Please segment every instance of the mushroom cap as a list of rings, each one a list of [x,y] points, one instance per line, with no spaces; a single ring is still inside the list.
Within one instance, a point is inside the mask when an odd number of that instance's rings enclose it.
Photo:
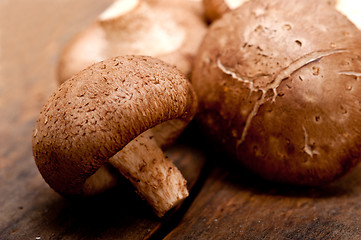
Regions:
[[[243,3],[248,0],[202,0],[203,2],[204,9],[205,15],[208,21],[212,22],[220,18],[225,13],[235,9],[243,4]]]
[[[200,43],[206,31],[206,25],[201,15],[194,9],[190,7],[191,1],[183,1],[183,5],[178,1],[170,1],[165,5],[163,0],[140,0],[138,4],[126,12],[114,17],[103,19],[101,14],[98,20],[78,34],[67,46],[60,57],[58,68],[58,82],[61,83],[88,66],[108,58],[129,54],[154,56],[162,60],[171,65],[175,65],[183,73],[187,75],[190,74],[194,57],[198,49]],[[199,2],[191,2],[195,7],[202,4]]]
[[[226,14],[220,19],[212,24],[199,50],[192,77],[192,83],[199,99],[199,111],[198,120],[218,146],[222,146],[233,157],[253,171],[267,179],[295,184],[317,185],[329,182],[345,174],[360,161],[361,125],[361,86],[359,81],[361,70],[361,33],[347,18],[325,3],[309,0],[300,1],[292,0],[253,0],[244,3],[240,8]]]
[[[84,182],[102,166],[106,164],[110,158],[141,133],[155,126],[174,119],[181,122],[185,125],[191,121],[197,109],[197,99],[190,83],[175,67],[167,65],[162,61],[148,56],[123,56],[109,59],[95,64],[75,75],[59,87],[52,95],[42,109],[35,126],[33,140],[33,152],[36,164],[45,181],[55,190],[63,195],[84,195],[83,188]]]

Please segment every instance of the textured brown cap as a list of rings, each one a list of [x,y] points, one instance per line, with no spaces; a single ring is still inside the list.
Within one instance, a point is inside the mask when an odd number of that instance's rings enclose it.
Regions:
[[[35,160],[40,172],[48,184],[55,190],[63,195],[85,195],[83,188],[84,182],[102,166],[114,155],[141,133],[155,126],[170,120],[175,119],[183,123],[183,127],[193,118],[197,107],[197,100],[191,85],[179,71],[159,60],[150,57],[140,56],[125,56],[110,59],[94,64],[73,77],[59,87],[44,106],[36,123],[33,139],[33,152]]]
[[[193,73],[192,82],[200,102],[199,119],[206,128],[205,132],[213,136],[218,146],[223,146],[232,156],[253,171],[267,179],[296,184],[315,185],[327,183],[347,173],[361,160],[360,144],[361,111],[360,113],[361,91],[360,77],[361,73],[361,32],[344,16],[324,2],[308,0],[253,0],[244,3],[240,8],[226,14],[220,19],[212,24],[200,48]]]

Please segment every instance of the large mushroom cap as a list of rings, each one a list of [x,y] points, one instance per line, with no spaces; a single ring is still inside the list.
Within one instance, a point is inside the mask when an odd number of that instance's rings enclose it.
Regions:
[[[200,101],[200,111],[199,118],[207,133],[212,135],[218,145],[223,146],[233,157],[258,174],[268,179],[297,184],[314,185],[327,183],[345,174],[360,161],[361,123],[360,101],[361,87],[359,79],[361,70],[360,53],[361,33],[347,18],[325,3],[309,0],[253,0],[245,2],[240,8],[226,14],[219,20],[212,24],[200,48],[192,78],[192,82]]]
[[[206,25],[199,11],[192,8],[191,6],[197,7],[202,3],[194,1],[169,1],[155,0],[116,0],[113,5],[103,12],[93,24],[78,34],[68,45],[64,50],[60,58],[58,69],[58,82],[61,83],[88,66],[105,59],[117,56],[130,54],[154,56],[162,60],[171,65],[175,65],[183,73],[187,75],[190,74],[194,57],[206,30]]]
[[[36,163],[42,175],[48,184],[58,192],[64,195],[86,195],[84,184],[100,167],[108,164],[109,160],[140,134],[156,126],[155,137],[161,146],[165,136],[157,136],[162,126],[172,135],[177,134],[188,124],[196,112],[197,100],[190,83],[175,67],[170,66],[159,60],[150,57],[140,56],[125,56],[110,59],[97,63],[82,71],[61,85],[59,89],[55,91],[43,108],[35,126],[33,142],[33,151]],[[163,180],[169,179],[166,174]],[[183,187],[184,178],[181,182]]]

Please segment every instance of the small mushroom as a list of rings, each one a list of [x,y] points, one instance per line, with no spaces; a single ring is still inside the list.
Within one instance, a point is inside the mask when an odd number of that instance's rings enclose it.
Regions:
[[[92,64],[109,58],[128,54],[147,55],[156,57],[164,61],[169,64],[174,65],[186,75],[190,75],[194,56],[205,33],[206,29],[206,25],[198,9],[202,2],[194,1],[171,1],[157,0],[117,0],[98,17],[97,21],[83,31],[74,38],[65,49],[60,58],[58,69],[58,82],[61,83],[88,66]]]
[[[162,148],[172,143],[192,119],[197,109],[197,99],[190,83],[175,67],[167,65],[162,61],[154,58],[142,56],[124,56],[109,59],[95,64],[77,74],[60,86],[49,99],[44,106],[36,123],[33,138],[33,152],[36,164],[45,181],[56,191],[65,196],[85,196],[100,193],[115,185],[117,180],[109,169],[115,168],[130,181],[136,187],[137,191],[153,208],[156,214],[161,217],[171,208],[188,196],[186,182],[181,173],[176,167],[163,153]]]

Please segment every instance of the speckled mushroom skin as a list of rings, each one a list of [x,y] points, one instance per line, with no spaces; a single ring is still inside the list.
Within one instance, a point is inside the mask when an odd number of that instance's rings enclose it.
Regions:
[[[84,70],[67,81],[53,94],[44,106],[36,123],[33,139],[33,152],[35,160],[40,172],[48,184],[55,190],[63,195],[84,195],[83,188],[84,182],[102,166],[108,163],[109,159],[124,147],[128,143],[144,131],[169,120],[176,119],[186,125],[193,117],[197,108],[197,99],[190,83],[178,70],[154,58],[142,56],[125,56],[114,58],[95,64]],[[180,177],[182,188],[185,188],[185,180]]]
[[[168,4],[161,0],[140,0],[138,5],[133,9],[117,18],[111,19],[104,21],[99,19],[78,34],[65,48],[60,57],[57,72],[58,83],[60,84],[86,67],[103,60],[112,57],[130,54],[143,55],[147,55],[159,58],[167,63],[176,66],[184,75],[189,75],[191,71],[194,58],[200,43],[206,31],[206,24],[199,9],[202,2],[192,1],[167,1]]]
[[[360,161],[361,133],[361,33],[349,20],[327,4],[311,0],[253,0],[243,4],[241,8],[225,15],[211,26],[201,46],[196,61],[192,81],[200,101],[200,114],[198,118],[206,133],[212,136],[218,146],[222,146],[233,157],[264,178],[287,183],[307,185],[317,185],[327,183],[345,174]]]

